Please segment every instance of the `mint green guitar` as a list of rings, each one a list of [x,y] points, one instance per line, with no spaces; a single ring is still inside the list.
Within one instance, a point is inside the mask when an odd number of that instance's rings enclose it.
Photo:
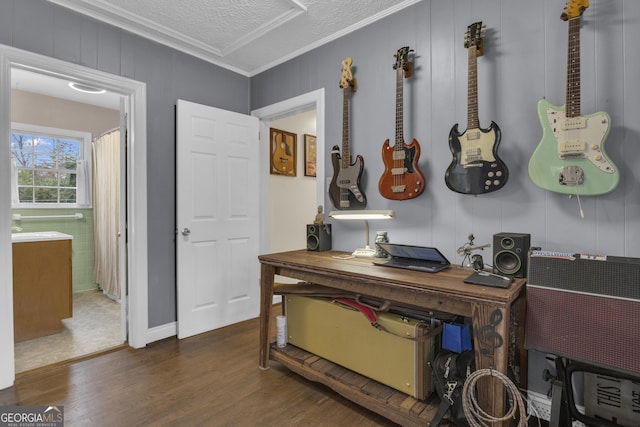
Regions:
[[[538,102],[538,115],[543,131],[542,139],[530,159],[528,169],[531,180],[540,187],[546,190],[569,195],[596,195],[605,194],[615,189],[619,182],[619,173],[615,165],[608,157],[603,147],[610,130],[610,116],[605,112],[599,112],[588,115],[580,115],[580,17],[588,5],[588,0],[570,0],[562,15],[562,19],[569,21],[567,88],[566,106],[556,106],[543,99]]]

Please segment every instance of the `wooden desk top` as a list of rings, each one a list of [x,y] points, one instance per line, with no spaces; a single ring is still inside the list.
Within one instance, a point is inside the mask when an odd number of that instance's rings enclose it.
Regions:
[[[526,282],[524,279],[516,279],[507,289],[468,284],[462,281],[474,271],[455,266],[437,273],[422,272],[374,265],[370,258],[357,258],[339,259],[351,254],[337,251],[316,252],[304,250],[298,250],[287,252],[262,255],[258,257],[262,264],[274,267],[277,274],[366,295],[375,295],[402,302],[413,303],[430,300],[425,306],[437,309],[439,304],[434,304],[433,299],[446,299],[447,308],[452,309],[452,302],[458,302],[459,309],[450,311],[463,315],[470,315],[471,304],[478,303],[494,305],[510,305],[520,294]]]

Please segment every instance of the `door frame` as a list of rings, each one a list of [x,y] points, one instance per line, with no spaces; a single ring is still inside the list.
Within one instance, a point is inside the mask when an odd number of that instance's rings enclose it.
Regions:
[[[128,344],[135,348],[143,347],[147,344],[148,316],[147,206],[146,101],[146,84],[79,65],[7,46],[0,45],[0,164],[8,165],[10,160],[11,98],[11,68],[21,68],[55,77],[71,79],[90,86],[100,86],[110,91],[121,94],[125,100],[129,141],[126,175],[127,181],[127,253],[126,272],[128,297],[121,302],[126,305],[128,328]],[[9,227],[0,227],[0,346],[3,350],[0,354],[0,390],[14,384],[15,372],[13,321],[13,306],[11,236]],[[0,213],[0,224],[11,224],[10,184],[10,168],[0,168]]]
[[[260,252],[265,253],[269,251],[270,235],[270,223],[269,204],[270,194],[269,181],[270,173],[269,169],[270,141],[269,125],[271,121],[314,109],[316,113],[316,144],[317,150],[316,169],[317,173],[316,184],[316,191],[317,205],[324,205],[325,189],[325,99],[324,88],[316,90],[251,111],[251,115],[257,117],[260,121],[259,127],[260,141],[260,204],[261,208],[260,229]]]

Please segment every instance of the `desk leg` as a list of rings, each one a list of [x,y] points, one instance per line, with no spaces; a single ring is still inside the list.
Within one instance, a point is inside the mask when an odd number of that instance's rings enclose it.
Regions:
[[[273,301],[274,278],[275,268],[269,265],[261,264],[261,279],[260,283],[261,289],[260,326],[260,342],[259,367],[262,369],[269,369],[269,344],[270,323]]]
[[[510,311],[502,307],[477,304],[473,306],[473,316],[474,344],[477,369],[494,369],[502,373],[507,373],[508,365]],[[481,377],[477,384],[479,405],[488,413],[496,417],[502,417],[505,413],[505,402],[506,390],[501,380],[488,377]]]

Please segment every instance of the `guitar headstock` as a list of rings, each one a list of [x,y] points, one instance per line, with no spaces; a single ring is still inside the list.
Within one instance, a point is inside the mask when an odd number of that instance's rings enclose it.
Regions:
[[[565,21],[581,16],[585,10],[590,6],[588,0],[569,0],[566,6],[561,15],[561,19]]]
[[[411,70],[411,63],[408,57],[411,52],[413,52],[413,49],[411,49],[407,46],[400,48],[394,56],[397,59],[393,67],[394,70],[404,70],[404,77],[406,78],[410,77],[412,73]]]
[[[483,40],[486,34],[486,26],[483,26],[481,21],[469,25],[465,34],[464,41],[464,46],[468,49],[474,47],[476,48],[476,56],[482,56],[483,52]]]
[[[354,93],[356,90],[356,80],[353,76],[351,69],[352,61],[352,57],[346,57],[342,62],[342,68],[340,84],[340,88],[345,89],[351,87]]]

